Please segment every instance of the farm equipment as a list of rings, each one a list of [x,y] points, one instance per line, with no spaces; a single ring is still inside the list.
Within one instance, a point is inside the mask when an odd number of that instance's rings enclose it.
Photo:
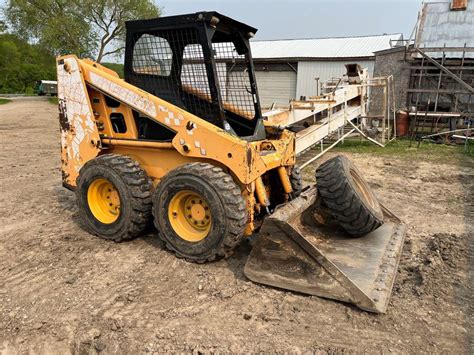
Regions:
[[[243,238],[254,236],[255,244],[245,267],[245,274],[253,281],[278,287],[350,302],[368,311],[385,312],[390,295],[405,234],[404,225],[378,202],[357,169],[344,157],[333,158],[317,169],[317,185],[304,188],[300,170],[296,165],[295,134],[269,122],[262,116],[249,41],[256,33],[256,29],[215,12],[202,13],[126,22],[125,80],[120,79],[116,73],[90,60],[70,55],[57,57],[59,112],[61,135],[63,186],[75,191],[83,227],[92,234],[118,242],[138,237],[153,222],[164,245],[178,256],[192,262],[203,263],[229,256]]]

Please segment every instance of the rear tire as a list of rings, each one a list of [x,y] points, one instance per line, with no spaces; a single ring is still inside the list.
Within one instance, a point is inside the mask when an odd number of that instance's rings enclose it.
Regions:
[[[344,229],[350,234],[354,236],[360,236],[368,233],[376,229],[383,224],[383,213],[379,203],[368,185],[361,175],[359,171],[348,158],[339,155],[323,163],[316,171],[317,187],[323,202],[328,208],[333,216]]]
[[[231,176],[218,167],[205,163],[191,163],[179,167],[169,173],[161,180],[153,197],[153,213],[155,226],[158,230],[158,234],[168,249],[174,252],[177,256],[193,262],[202,263],[215,260],[229,256],[242,239],[248,219],[245,202],[242,196],[240,188],[233,180]]]
[[[87,231],[102,238],[119,242],[132,239],[140,235],[151,222],[151,209],[152,205],[151,194],[152,184],[150,178],[137,162],[128,157],[114,154],[106,154],[98,157],[86,163],[81,169],[77,182],[76,197],[82,224]],[[112,199],[118,207],[114,210],[108,206]]]

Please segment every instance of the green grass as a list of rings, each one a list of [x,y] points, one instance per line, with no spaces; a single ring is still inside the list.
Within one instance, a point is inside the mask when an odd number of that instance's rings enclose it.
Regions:
[[[6,104],[10,102],[11,102],[11,100],[2,98],[0,98],[0,105]]]
[[[55,105],[58,105],[58,99],[55,95],[54,97],[50,97],[48,98],[48,102]]]
[[[394,157],[405,159],[423,159],[431,161],[435,160],[440,161],[448,162],[454,159],[467,159],[471,160],[474,156],[474,149],[471,147],[470,151],[464,152],[464,145],[453,145],[437,144],[426,141],[422,141],[418,147],[418,142],[413,141],[410,148],[410,141],[406,139],[398,139],[389,143],[383,148],[364,140],[362,142],[358,139],[351,139],[339,144],[332,150],[335,152],[349,152],[357,154],[372,154],[381,156]]]

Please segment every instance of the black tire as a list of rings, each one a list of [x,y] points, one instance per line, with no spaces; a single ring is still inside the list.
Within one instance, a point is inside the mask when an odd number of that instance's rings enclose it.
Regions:
[[[328,208],[333,216],[338,222],[350,235],[359,236],[366,234],[374,230],[383,224],[383,213],[381,207],[370,188],[358,170],[349,159],[343,156],[339,155],[323,163],[316,171],[317,186],[323,202]]]
[[[303,183],[302,176],[300,168],[296,165],[295,165],[292,170],[290,176],[290,181],[295,197],[296,197],[300,195],[302,190],[303,190]]]
[[[191,163],[179,167],[169,173],[162,179],[153,196],[153,210],[154,222],[160,238],[169,250],[173,251],[177,256],[193,262],[202,263],[212,261],[229,256],[242,239],[248,219],[245,202],[240,189],[229,174],[225,173],[221,168],[205,163]],[[208,205],[212,221],[209,232],[201,241],[188,241],[179,236],[171,224],[168,211],[172,198],[181,191],[191,191],[197,193],[204,198]]]
[[[133,239],[141,234],[151,222],[151,215],[152,201],[151,197],[152,183],[145,171],[141,168],[137,162],[129,157],[113,154],[106,154],[98,157],[86,163],[81,169],[77,182],[76,197],[82,224],[87,231],[102,238],[119,242]],[[112,183],[120,198],[120,211],[117,219],[111,223],[103,223],[96,218],[90,209],[87,196],[90,185],[98,179],[105,179]]]

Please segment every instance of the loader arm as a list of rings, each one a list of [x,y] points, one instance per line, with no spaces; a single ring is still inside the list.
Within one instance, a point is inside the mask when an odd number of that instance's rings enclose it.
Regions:
[[[109,138],[99,133],[93,111],[90,102],[88,87],[104,94],[122,103],[143,115],[176,133],[171,142],[174,149],[185,157],[215,161],[226,166],[237,178],[241,184],[248,185],[264,173],[281,165],[290,166],[294,164],[294,135],[288,131],[283,131],[277,138],[254,142],[247,142],[204,120],[184,110],[138,88],[120,79],[99,65],[87,60],[82,60],[73,55],[58,57],[58,94],[63,115],[68,115],[68,120],[62,119],[61,132],[63,142],[68,141],[82,147],[77,152],[66,150],[63,155],[63,170],[65,174],[65,183],[70,186],[75,186],[75,180],[82,165],[99,154],[103,140]],[[264,146],[269,144],[276,149],[262,153]],[[84,127],[84,133],[78,134],[76,127]],[[79,106],[82,111],[76,112]]]

